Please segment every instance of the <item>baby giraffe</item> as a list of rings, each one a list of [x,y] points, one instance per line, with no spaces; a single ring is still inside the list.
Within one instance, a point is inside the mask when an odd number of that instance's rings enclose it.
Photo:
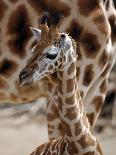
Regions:
[[[40,26],[41,30],[36,29],[32,28],[31,29],[35,36],[37,31],[41,33],[41,35],[37,37],[39,38],[36,46],[34,47],[33,51],[32,58],[29,59],[27,64],[25,68],[21,72],[19,76],[19,80],[21,85],[26,85],[31,84],[36,81],[41,79],[55,72],[57,73],[58,79],[58,89],[57,87],[58,95],[58,105],[60,118],[64,129],[65,134],[62,138],[58,139],[51,140],[44,144],[36,148],[36,150],[30,155],[103,155],[101,148],[94,135],[89,124],[84,108],[83,104],[81,101],[76,78],[77,71],[76,70],[76,64],[78,52],[76,49],[76,45],[73,39],[65,33],[61,33],[57,30],[60,22],[59,14],[55,14],[51,19],[51,24],[49,28],[47,25],[47,20],[46,15],[42,17]]]

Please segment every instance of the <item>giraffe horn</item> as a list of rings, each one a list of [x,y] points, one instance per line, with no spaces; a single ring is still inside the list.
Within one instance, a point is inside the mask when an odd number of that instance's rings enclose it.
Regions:
[[[41,30],[41,38],[46,38],[48,34],[49,30],[47,23],[49,18],[49,14],[48,13],[44,13],[44,14],[40,19],[40,23],[39,21],[40,25],[39,26]]]
[[[50,24],[49,34],[50,38],[57,37],[59,34],[59,27],[61,23],[61,18],[63,17],[61,13],[54,13],[51,18],[50,22],[51,26]]]

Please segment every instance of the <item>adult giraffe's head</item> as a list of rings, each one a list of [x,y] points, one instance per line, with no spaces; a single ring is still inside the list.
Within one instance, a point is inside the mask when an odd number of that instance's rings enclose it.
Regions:
[[[72,39],[65,33],[60,33],[58,29],[61,20],[60,19],[61,16],[59,14],[55,14],[50,18],[51,24],[49,28],[47,24],[48,18],[45,14],[41,19],[40,26],[40,28],[41,30],[33,28],[31,28],[32,31],[37,40],[37,44],[33,47],[32,52],[33,52],[32,56],[28,61],[26,67],[20,72],[19,79],[21,85],[26,85],[30,84],[47,76],[61,69],[65,63],[66,65],[67,57],[69,49],[73,47],[72,44]]]

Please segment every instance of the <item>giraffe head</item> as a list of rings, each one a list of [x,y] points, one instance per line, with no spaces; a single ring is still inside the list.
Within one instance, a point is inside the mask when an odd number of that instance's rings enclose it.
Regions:
[[[35,29],[36,28],[31,28],[32,31],[37,40],[37,44],[33,47],[32,52],[32,56],[28,61],[26,67],[20,72],[19,79],[21,85],[26,85],[30,84],[47,76],[59,70],[66,64],[68,52],[71,47],[72,49],[72,39],[65,33],[60,33],[58,29],[59,27],[60,19],[60,15],[58,14],[56,14],[51,17],[51,24],[49,28],[47,24],[48,18],[45,16],[44,15],[41,19],[40,26],[41,30]]]

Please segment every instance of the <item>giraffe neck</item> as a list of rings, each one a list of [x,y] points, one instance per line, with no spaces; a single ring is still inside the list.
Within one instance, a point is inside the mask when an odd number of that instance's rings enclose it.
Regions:
[[[80,95],[78,89],[76,79],[76,58],[72,55],[70,54],[68,58],[67,62],[62,70],[58,72],[58,80],[59,78],[58,87],[58,94],[59,102],[58,104],[59,108],[59,112],[62,123],[64,128],[65,134],[66,139],[70,142],[70,147],[71,145],[76,148],[75,150],[81,152],[79,153],[84,153],[84,149],[88,149],[88,152],[97,152],[97,144],[96,139],[92,134],[90,131],[90,127],[88,121],[88,120],[84,111],[84,109],[80,99]]]

